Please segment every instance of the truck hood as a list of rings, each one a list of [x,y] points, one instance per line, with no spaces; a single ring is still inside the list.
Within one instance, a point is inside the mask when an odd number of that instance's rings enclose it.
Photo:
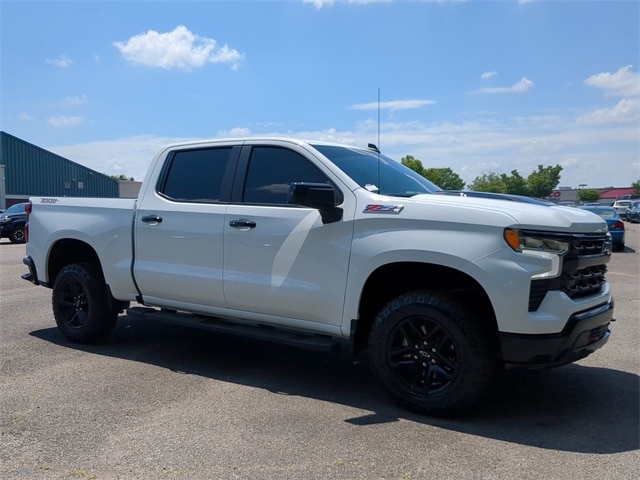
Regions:
[[[566,233],[600,233],[608,231],[606,222],[598,216],[588,211],[575,208],[552,205],[541,205],[507,200],[482,198],[467,196],[456,196],[424,194],[408,198],[386,197],[392,202],[404,206],[403,216],[414,216],[418,218],[433,218],[435,214],[439,220],[445,220],[475,224],[561,232]]]

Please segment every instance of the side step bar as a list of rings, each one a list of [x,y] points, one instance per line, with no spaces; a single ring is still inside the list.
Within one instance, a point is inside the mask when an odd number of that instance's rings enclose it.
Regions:
[[[286,330],[277,329],[271,326],[238,324],[215,317],[199,316],[188,313],[142,307],[132,307],[127,310],[127,315],[145,320],[161,321],[228,334],[304,348],[314,350],[331,352],[338,350],[341,344],[337,339],[325,335],[309,334]]]

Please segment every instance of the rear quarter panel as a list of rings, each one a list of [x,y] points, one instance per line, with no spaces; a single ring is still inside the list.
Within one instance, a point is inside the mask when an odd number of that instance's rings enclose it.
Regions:
[[[99,257],[106,281],[110,287],[115,298],[122,300],[134,300],[136,291],[131,275],[132,249],[132,222],[136,200],[128,199],[79,198],[53,198],[35,197],[31,199],[33,206],[29,221],[29,240],[26,248],[27,252],[34,260],[40,280],[51,283],[53,279],[49,277],[48,260],[54,245],[61,240],[72,239],[84,242],[93,248]]]

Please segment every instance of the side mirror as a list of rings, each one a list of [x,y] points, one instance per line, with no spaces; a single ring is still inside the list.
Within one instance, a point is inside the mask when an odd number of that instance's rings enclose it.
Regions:
[[[342,217],[342,209],[336,207],[337,199],[335,190],[330,184],[322,183],[315,183],[295,182],[290,185],[288,196],[288,203],[294,205],[317,209],[321,214],[323,223],[329,223],[339,221]]]

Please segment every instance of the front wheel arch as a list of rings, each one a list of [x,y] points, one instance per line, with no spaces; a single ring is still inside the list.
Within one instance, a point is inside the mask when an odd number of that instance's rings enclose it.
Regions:
[[[487,293],[477,280],[462,271],[440,265],[415,262],[400,262],[385,265],[378,268],[369,276],[361,292],[357,321],[352,323],[351,339],[353,353],[360,353],[368,348],[370,331],[377,315],[391,300],[407,292],[418,290],[436,290],[446,292],[455,297],[459,303],[464,304],[479,315],[478,319],[489,337],[493,348],[497,352],[499,348],[498,325],[493,305]]]

